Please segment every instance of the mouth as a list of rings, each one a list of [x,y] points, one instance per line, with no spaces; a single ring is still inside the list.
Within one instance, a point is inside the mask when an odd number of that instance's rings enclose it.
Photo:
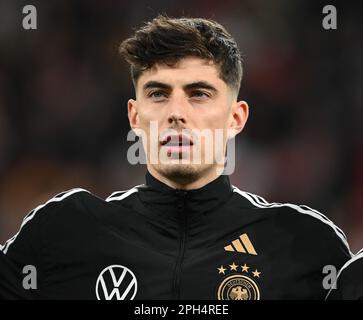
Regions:
[[[180,135],[167,135],[162,139],[160,143],[162,147],[166,147],[167,149],[168,154],[173,153],[177,153],[188,152],[190,151],[192,146],[193,146],[193,141],[187,136],[183,134],[178,134]]]

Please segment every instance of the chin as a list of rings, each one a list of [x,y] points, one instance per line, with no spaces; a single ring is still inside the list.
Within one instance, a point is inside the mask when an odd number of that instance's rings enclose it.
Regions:
[[[190,164],[172,163],[166,164],[158,165],[155,169],[158,173],[170,180],[182,183],[190,182],[195,181],[204,175],[205,172],[209,170],[210,165],[200,165]]]

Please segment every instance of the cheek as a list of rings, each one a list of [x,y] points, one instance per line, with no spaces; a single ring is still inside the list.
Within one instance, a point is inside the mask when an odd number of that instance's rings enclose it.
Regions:
[[[151,135],[154,139],[154,137],[158,137],[161,130],[162,119],[161,118],[160,113],[156,112],[155,111],[151,112],[148,110],[144,110],[141,112],[139,112],[139,127],[144,131],[148,138],[149,139],[151,139]]]
[[[159,121],[160,119],[160,112],[157,112],[151,108],[144,108],[141,110],[139,110],[139,117],[140,125],[144,127],[148,127],[149,126],[151,121]]]
[[[222,129],[227,127],[228,123],[228,115],[226,110],[220,111],[222,110],[218,110],[215,112],[207,112],[204,114],[197,114],[196,116],[199,121],[200,124],[202,124],[203,128],[208,128],[215,129],[219,128]]]

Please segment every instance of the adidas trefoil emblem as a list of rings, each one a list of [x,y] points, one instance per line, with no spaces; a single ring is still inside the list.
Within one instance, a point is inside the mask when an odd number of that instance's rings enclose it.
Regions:
[[[248,236],[245,232],[244,234],[240,235],[238,239],[233,240],[232,243],[224,247],[224,251],[245,253],[253,255],[257,255],[257,253]]]

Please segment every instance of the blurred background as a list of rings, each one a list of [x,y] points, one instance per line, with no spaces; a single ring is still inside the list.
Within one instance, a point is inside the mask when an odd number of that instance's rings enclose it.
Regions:
[[[144,181],[145,165],[132,166],[127,162],[126,153],[131,143],[125,139],[129,130],[126,103],[134,94],[127,64],[117,55],[118,44],[144,22],[163,12],[176,18],[183,15],[213,18],[223,24],[236,39],[243,54],[244,72],[240,97],[250,103],[251,112],[248,124],[236,141],[236,171],[231,177],[231,182],[243,190],[259,194],[270,201],[306,204],[324,213],[346,232],[353,253],[363,247],[363,77],[363,43],[360,39],[363,31],[363,11],[358,6],[358,2],[334,2],[276,0],[272,1],[253,0],[245,1],[224,0],[142,1],[14,1],[0,0],[0,244],[16,233],[25,214],[57,193],[75,187],[83,187],[104,198],[114,191],[128,189]],[[327,31],[322,28],[322,7],[327,4],[335,4],[338,12],[338,29]],[[22,25],[22,7],[29,3],[37,8],[37,30],[23,30]]]

